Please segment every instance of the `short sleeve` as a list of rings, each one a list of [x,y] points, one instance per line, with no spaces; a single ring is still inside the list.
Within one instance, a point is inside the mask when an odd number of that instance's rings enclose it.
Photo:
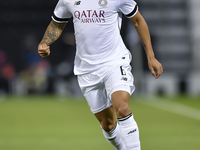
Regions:
[[[130,18],[134,16],[137,12],[138,11],[138,7],[137,3],[133,0],[120,0],[119,6],[119,10],[128,18]]]
[[[59,0],[54,10],[52,17],[53,20],[57,22],[62,23],[67,22],[72,16],[72,15],[69,11],[67,5],[66,5],[64,0]]]

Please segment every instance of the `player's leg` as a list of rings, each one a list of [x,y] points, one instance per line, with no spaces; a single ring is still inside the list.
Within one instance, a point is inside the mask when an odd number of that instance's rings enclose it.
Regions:
[[[111,100],[117,116],[120,128],[122,138],[126,146],[126,150],[140,150],[140,144],[138,127],[134,119],[130,109],[129,104],[130,95],[134,92],[135,88],[134,84],[134,80],[133,76],[131,72],[130,59],[129,55],[125,55],[125,56],[120,59],[119,60],[117,65],[112,66],[112,70],[108,71],[107,73],[107,77],[105,81],[106,89],[108,96]]]
[[[114,110],[113,106],[109,106],[111,107],[107,108],[100,112],[95,114],[96,117],[100,123],[102,128],[103,134],[107,141],[112,144],[115,148],[117,150],[126,150],[126,149],[125,145],[121,137],[120,133],[120,129],[118,123],[117,124]]]
[[[120,134],[120,130],[118,125],[116,122],[116,118],[113,106],[112,105],[111,99],[107,97],[107,96],[104,84],[101,83],[103,76],[104,75],[95,75],[100,73],[96,72],[98,73],[92,74],[87,74],[79,76],[78,75],[78,80],[79,84],[84,96],[85,97],[92,112],[96,117],[100,123],[102,128],[103,134],[107,140],[108,141],[118,150],[126,150],[125,145],[122,139]]]
[[[116,112],[119,123],[120,128],[121,132],[122,138],[126,146],[127,150],[138,150],[142,149],[140,147],[139,132],[137,124],[135,120],[134,119],[129,106],[129,101],[130,95],[128,92],[124,91],[117,91],[111,94],[113,95],[111,95],[113,106]],[[128,85],[127,88],[129,88]]]

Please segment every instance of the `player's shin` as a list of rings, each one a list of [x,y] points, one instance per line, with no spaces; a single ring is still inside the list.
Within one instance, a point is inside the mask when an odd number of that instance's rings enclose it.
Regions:
[[[110,132],[106,132],[102,127],[103,134],[107,141],[112,144],[115,148],[117,150],[127,150],[123,141],[120,134],[120,131],[118,123],[117,122],[115,128],[113,128]]]
[[[137,124],[134,119],[132,114],[131,114],[127,116],[122,118],[118,118],[121,134],[123,140],[126,146],[127,150],[141,150],[140,142],[139,137],[139,132]]]

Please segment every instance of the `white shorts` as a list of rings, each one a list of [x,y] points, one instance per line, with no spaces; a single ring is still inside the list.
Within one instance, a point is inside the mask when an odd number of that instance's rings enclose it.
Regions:
[[[127,91],[130,95],[134,92],[135,88],[134,83],[133,85],[134,80],[133,76],[131,72],[130,60],[122,59],[117,62],[117,63],[117,64],[105,66],[98,70],[91,73],[80,75],[78,75],[78,82],[82,92],[87,101],[90,108],[93,114],[94,113],[95,114],[111,106],[112,105],[111,96],[113,92],[118,91]]]

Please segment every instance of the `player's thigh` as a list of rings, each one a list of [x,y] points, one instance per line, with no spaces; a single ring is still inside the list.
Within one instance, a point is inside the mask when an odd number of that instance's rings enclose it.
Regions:
[[[112,101],[112,103],[116,112],[118,118],[120,118],[130,114],[129,101],[130,95],[134,92],[135,88],[134,84],[134,80],[133,76],[131,72],[131,67],[128,61],[122,61],[122,64],[117,65],[113,67],[113,69],[109,71],[106,79],[107,79],[105,83],[108,96]]]
[[[116,91],[113,93],[112,93],[111,97],[113,106],[117,116],[117,118],[122,118],[130,114],[131,112],[129,105],[129,102],[130,96],[129,92],[128,92],[124,90],[120,91]],[[127,89],[129,88],[128,86]]]

